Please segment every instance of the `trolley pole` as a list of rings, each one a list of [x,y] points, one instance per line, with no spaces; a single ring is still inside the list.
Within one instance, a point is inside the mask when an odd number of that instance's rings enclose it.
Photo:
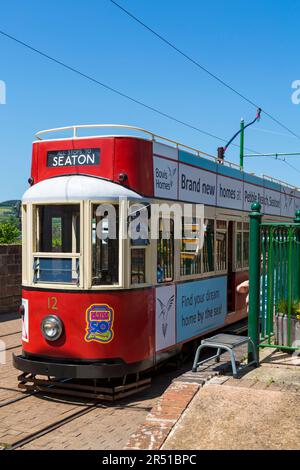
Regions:
[[[242,170],[243,172],[244,166],[244,120],[242,117],[240,125],[240,170]]]
[[[252,121],[245,125],[244,121],[245,120],[241,119],[240,128],[227,143],[224,147],[218,147],[217,151],[218,153],[218,163],[222,164],[225,157],[225,153],[228,148],[232,142],[236,139],[236,138],[240,133],[240,168],[242,171],[244,164],[244,132],[246,128],[254,124],[255,122],[260,120],[261,113],[262,111],[260,107],[259,109],[258,107],[256,116]]]
[[[249,301],[248,324],[248,335],[252,339],[258,358],[259,356],[259,327],[260,305],[260,266],[261,262],[260,243],[260,227],[262,214],[261,213],[261,204],[258,202],[254,202],[251,207],[251,211],[249,215],[250,221],[250,245],[249,268]],[[248,348],[248,362],[255,360],[250,346]]]

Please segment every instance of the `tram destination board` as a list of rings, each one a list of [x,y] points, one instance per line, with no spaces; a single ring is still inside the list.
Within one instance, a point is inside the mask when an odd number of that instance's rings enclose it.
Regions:
[[[47,151],[47,167],[59,167],[82,166],[95,166],[99,165],[100,161],[100,148],[91,148],[87,149],[64,150],[54,151]]]

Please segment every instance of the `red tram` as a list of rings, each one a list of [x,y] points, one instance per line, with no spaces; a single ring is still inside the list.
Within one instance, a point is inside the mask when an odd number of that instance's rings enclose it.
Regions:
[[[197,150],[131,126],[76,126],[39,132],[33,146],[30,187],[24,195],[22,204],[23,234],[22,354],[14,357],[14,366],[23,372],[60,378],[103,378],[120,377],[155,367],[158,363],[181,350],[184,344],[224,325],[238,321],[246,316],[243,295],[236,292],[236,285],[248,278],[249,242],[248,214],[252,202],[259,200],[266,219],[280,221],[291,219],[300,205],[300,193],[295,188],[267,177],[261,178],[241,171],[231,163],[218,164],[217,160]],[[181,239],[175,238],[171,223],[169,239],[161,238],[161,229],[157,239],[134,241],[122,236],[127,224],[128,205],[140,203],[148,207],[154,202],[171,206],[175,204],[204,204],[204,242],[200,249],[183,233]],[[112,204],[116,212],[116,238],[100,239],[97,235],[97,225],[101,217],[97,212],[98,204]],[[106,128],[119,128],[120,135],[100,135],[77,136],[84,128],[101,129]],[[73,131],[71,138],[51,138],[52,132]],[[196,218],[191,224],[197,227]]]

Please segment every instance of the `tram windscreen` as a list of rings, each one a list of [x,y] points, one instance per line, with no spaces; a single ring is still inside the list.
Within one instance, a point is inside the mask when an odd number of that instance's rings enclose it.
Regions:
[[[37,240],[37,252],[75,253],[80,253],[80,205],[46,205],[44,206],[38,206],[38,230],[39,236]]]
[[[79,283],[80,226],[80,204],[69,204],[67,205],[41,205],[37,206],[36,216],[37,234],[35,245],[35,249],[36,253],[45,255],[34,256],[34,276],[35,282],[75,283]],[[48,255],[53,253],[53,257]]]

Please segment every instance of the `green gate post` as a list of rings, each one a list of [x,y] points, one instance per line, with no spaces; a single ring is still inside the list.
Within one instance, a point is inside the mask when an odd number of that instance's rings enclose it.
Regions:
[[[296,210],[295,215],[294,223],[299,224],[299,228],[296,229],[296,251],[295,249],[296,255],[294,261],[294,267],[295,271],[294,276],[294,281],[293,283],[294,287],[293,292],[294,290],[294,300],[299,300],[300,298],[300,245],[299,247],[300,241],[300,210]]]
[[[258,202],[254,202],[251,207],[251,211],[249,215],[250,221],[250,245],[249,268],[249,302],[248,325],[248,336],[252,339],[258,358],[259,356],[259,324],[260,302],[260,267],[261,261],[260,238],[260,227],[262,214],[261,213],[261,204]],[[248,352],[248,362],[253,361],[254,357],[251,347],[249,345]]]
[[[300,224],[300,210],[296,210],[295,215],[294,223],[296,223]]]

